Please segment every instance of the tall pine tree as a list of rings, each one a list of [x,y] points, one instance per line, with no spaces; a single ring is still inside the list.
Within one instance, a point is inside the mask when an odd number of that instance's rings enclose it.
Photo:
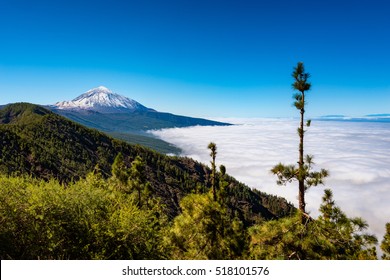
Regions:
[[[129,184],[132,190],[136,191],[138,196],[138,203],[139,207],[142,207],[142,201],[141,194],[144,193],[145,195],[149,195],[149,182],[147,182],[147,180],[145,172],[145,165],[141,157],[137,156],[134,160],[131,165],[129,181]],[[145,200],[149,199],[145,196]]]
[[[381,243],[381,249],[383,250],[383,254],[382,259],[389,260],[390,260],[390,223],[387,223],[386,226],[386,233],[382,242]]]
[[[216,187],[216,166],[215,159],[216,161],[217,148],[215,143],[211,142],[210,142],[208,146],[208,149],[210,149],[210,155],[212,159],[211,162],[212,173],[211,176],[211,183],[213,195],[213,200],[215,201],[217,200]]]
[[[292,74],[295,82],[291,85],[296,92],[294,96],[295,101],[294,105],[300,113],[300,121],[298,129],[299,143],[299,149],[298,168],[294,165],[284,165],[280,163],[272,168],[271,172],[278,176],[277,184],[283,185],[294,180],[298,181],[299,195],[298,193],[299,201],[299,209],[302,214],[306,213],[306,209],[305,194],[306,190],[312,186],[316,186],[319,184],[323,184],[323,179],[328,176],[328,171],[324,169],[318,172],[312,171],[313,161],[313,156],[309,155],[304,156],[304,141],[305,129],[304,119],[306,100],[306,93],[311,89],[311,84],[308,80],[311,75],[305,71],[303,63],[299,61]],[[310,126],[311,121],[307,120],[306,127]]]
[[[112,174],[119,184],[118,183],[118,188],[126,193],[130,192],[129,191],[128,186],[129,171],[125,163],[123,154],[119,152],[115,158],[113,163],[112,166]]]

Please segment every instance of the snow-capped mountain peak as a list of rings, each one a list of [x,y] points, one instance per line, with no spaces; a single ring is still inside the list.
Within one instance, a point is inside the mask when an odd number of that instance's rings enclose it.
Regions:
[[[107,112],[130,111],[142,111],[153,110],[147,108],[141,104],[131,99],[113,92],[107,88],[103,86],[98,87],[89,90],[83,94],[70,101],[66,101],[58,102],[54,105],[57,109],[68,110],[89,110],[101,112]]]

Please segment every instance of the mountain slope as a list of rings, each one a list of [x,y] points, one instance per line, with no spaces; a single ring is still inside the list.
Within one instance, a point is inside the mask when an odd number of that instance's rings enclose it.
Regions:
[[[180,211],[179,202],[186,194],[197,191],[200,187],[205,189],[209,188],[209,178],[211,172],[209,168],[189,158],[169,157],[139,146],[134,146],[112,138],[95,130],[86,128],[39,106],[25,103],[20,103],[7,106],[0,111],[0,141],[2,145],[0,149],[0,173],[17,175],[24,174],[48,180],[54,178],[64,183],[84,177],[98,165],[104,177],[111,177],[111,166],[115,157],[119,152],[124,155],[126,163],[129,167],[137,155],[145,161],[147,178],[151,185],[152,193],[159,198],[167,205],[166,210],[170,217],[176,216]],[[251,189],[229,176],[228,187],[230,200],[229,207],[233,210],[248,224],[260,219],[271,219],[289,214],[294,208],[283,199],[265,194]]]
[[[166,113],[146,111],[129,113],[104,113],[87,110],[78,111],[53,109],[52,111],[70,119],[86,126],[106,132],[117,132],[126,133],[145,134],[147,130],[151,130],[178,127],[184,127],[200,125],[202,126],[229,125],[231,124],[217,122],[198,118],[193,118]]]
[[[146,132],[150,130],[177,127],[183,127],[200,125],[204,126],[227,125],[231,124],[202,119],[175,115],[174,114],[158,112],[154,109],[148,108],[134,100],[115,93],[105,87],[101,86],[90,90],[70,101],[57,102],[55,105],[45,106],[49,109],[56,113],[81,124],[88,127],[100,130],[122,140],[132,143],[140,144],[153,149],[157,151],[169,154],[177,154],[181,151],[172,145]]]
[[[168,113],[157,112],[156,110],[148,108],[141,104],[133,100],[115,93],[104,87],[100,87],[92,89],[70,101],[57,102],[54,106],[49,106],[50,109],[59,114],[69,118],[84,125],[106,131],[131,132],[137,132],[149,130],[176,127],[182,127],[200,125],[229,125],[228,123],[224,123],[198,118],[180,116]]]

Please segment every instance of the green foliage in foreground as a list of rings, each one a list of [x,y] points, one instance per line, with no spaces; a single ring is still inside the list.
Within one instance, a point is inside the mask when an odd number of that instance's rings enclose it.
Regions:
[[[230,217],[227,213],[226,208],[213,199],[213,195],[209,193],[204,195],[194,194],[189,195],[181,201],[182,214],[176,217],[169,231],[165,241],[170,249],[172,258],[177,259],[240,259],[247,248],[247,236],[242,223],[239,219]]]
[[[249,258],[258,259],[356,259],[376,259],[376,251],[375,246],[377,243],[377,237],[364,233],[368,226],[361,218],[348,218],[339,208],[335,206],[331,190],[325,190],[325,194],[323,198],[323,202],[320,208],[321,215],[316,219],[307,218],[303,225],[300,213],[293,217],[267,222],[253,227],[249,230],[251,238],[250,251]]]
[[[163,258],[163,254],[160,244],[160,229],[164,222],[157,205],[150,209],[140,209],[135,203],[133,198],[111,188],[107,181],[101,180],[93,176],[65,188],[56,181],[46,182],[28,178],[8,178],[1,175],[0,180],[0,259],[150,259]]]
[[[375,245],[377,241],[375,237],[364,232],[368,225],[359,218],[349,218],[335,205],[330,191],[326,191],[320,210],[322,215],[316,219],[307,218],[307,224],[302,224],[299,215],[271,221],[264,221],[248,229],[239,218],[231,215],[225,203],[213,200],[211,192],[204,194],[190,194],[181,200],[180,205],[182,212],[173,221],[169,222],[158,200],[144,197],[145,204],[139,205],[137,190],[130,192],[121,190],[120,183],[115,177],[105,179],[91,173],[84,179],[65,187],[56,181],[46,181],[25,177],[7,177],[0,174],[0,259],[376,259]],[[389,225],[387,234],[382,243],[382,248],[385,254],[384,258],[388,257]]]

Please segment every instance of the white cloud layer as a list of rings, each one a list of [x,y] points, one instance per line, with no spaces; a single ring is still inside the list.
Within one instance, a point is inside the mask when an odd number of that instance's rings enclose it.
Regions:
[[[317,216],[324,188],[332,188],[337,205],[350,216],[361,216],[369,223],[370,230],[381,241],[385,231],[385,223],[390,221],[390,123],[322,121],[313,121],[305,136],[305,154],[312,154],[317,168],[324,168],[330,170],[330,175],[325,182],[325,186],[313,187],[306,193],[307,209],[313,215]],[[298,152],[297,120],[288,119],[223,119],[239,125],[224,127],[196,127],[167,129],[151,133],[181,148],[184,156],[188,156],[208,165],[210,160],[207,144],[212,141],[217,144],[217,165],[224,164],[228,173],[249,186],[265,192],[281,196],[297,205],[297,183],[293,183],[286,186],[276,186],[276,177],[270,173],[270,169],[277,163],[293,164],[297,162]]]

